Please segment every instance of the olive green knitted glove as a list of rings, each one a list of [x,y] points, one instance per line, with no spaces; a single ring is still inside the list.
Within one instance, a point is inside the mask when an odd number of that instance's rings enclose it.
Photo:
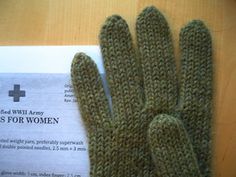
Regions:
[[[119,16],[115,15],[108,18],[102,28],[100,36],[100,42],[108,84],[110,91],[112,105],[110,109],[99,73],[95,64],[89,57],[82,53],[76,55],[73,61],[71,73],[73,85],[76,93],[82,117],[87,129],[89,141],[89,151],[91,168],[90,173],[92,177],[131,177],[174,176],[176,171],[184,171],[175,174],[200,177],[199,166],[203,174],[208,167],[209,153],[209,139],[210,117],[199,111],[198,102],[194,103],[194,97],[198,98],[198,88],[210,93],[208,89],[211,85],[203,86],[211,76],[210,71],[211,48],[208,42],[202,46],[202,35],[207,30],[201,22],[193,22],[193,27],[185,26],[183,36],[187,38],[183,42],[183,66],[181,90],[180,99],[178,99],[176,70],[174,62],[172,42],[168,25],[162,14],[155,7],[148,7],[138,16],[136,29],[137,33],[138,55],[136,56],[127,23]],[[175,134],[172,122],[176,123],[182,132]],[[180,140],[178,148],[172,147],[170,140]],[[185,143],[187,143],[184,151],[178,151]],[[178,170],[174,167],[179,167],[178,158],[183,165]],[[202,106],[210,112],[209,105]],[[201,29],[200,33],[195,31],[195,27]],[[189,28],[193,30],[192,34],[188,32]],[[190,169],[186,164],[193,165]],[[194,48],[202,49],[196,52]],[[205,77],[201,82],[199,77]],[[204,103],[206,96],[202,95]],[[194,108],[193,114],[189,108]],[[182,120],[187,127],[182,126]],[[159,133],[158,131],[165,132],[167,129],[167,133]],[[177,117],[175,118],[167,115],[167,114]],[[205,73],[210,73],[206,77]]]

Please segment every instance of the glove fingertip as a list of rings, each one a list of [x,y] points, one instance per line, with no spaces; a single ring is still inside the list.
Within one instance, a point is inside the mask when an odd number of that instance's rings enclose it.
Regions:
[[[85,53],[81,52],[80,53],[76,53],[72,61],[71,68],[72,74],[74,74],[78,72],[80,70],[81,66],[89,65],[93,67],[95,66],[95,64],[93,60],[88,56]]]
[[[201,176],[195,155],[186,131],[181,121],[177,118],[164,114],[156,116],[150,124],[148,133],[150,146],[153,159],[155,163],[156,169],[158,176],[172,176],[175,174],[174,176],[200,177]]]
[[[151,147],[155,147],[158,146],[159,141],[161,141],[161,139],[166,139],[171,138],[173,137],[169,137],[169,133],[173,134],[173,132],[178,132],[180,128],[183,128],[183,126],[180,120],[169,115],[165,114],[161,114],[161,115],[156,116],[150,124],[149,127],[149,140],[151,144]]]
[[[185,26],[181,29],[180,36],[180,45],[182,49],[187,45],[189,47],[194,46],[192,47],[199,46],[203,46],[208,45],[210,46],[209,42],[211,42],[211,36],[209,31],[204,22],[200,20],[194,20],[190,22]]]
[[[122,32],[124,34],[128,34],[129,36],[129,32],[128,25],[124,19],[119,15],[113,15],[109,17],[108,17],[102,27],[101,30],[99,37],[101,46],[102,48],[110,43],[111,37],[117,35]]]

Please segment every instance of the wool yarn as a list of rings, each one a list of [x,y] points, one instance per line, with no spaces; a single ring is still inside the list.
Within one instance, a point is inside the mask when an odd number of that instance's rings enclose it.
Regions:
[[[210,33],[202,21],[195,20],[186,25],[180,32],[180,43],[181,55],[180,72],[178,76],[176,69],[173,46],[170,29],[166,20],[159,10],[152,6],[144,9],[139,15],[136,22],[137,50],[135,50],[127,23],[121,16],[115,15],[108,17],[101,29],[99,37],[108,86],[110,91],[112,104],[110,109],[103,84],[96,65],[90,57],[83,53],[76,54],[72,62],[71,71],[72,82],[82,116],[88,135],[89,144],[90,172],[91,177],[172,177],[210,177],[211,147],[212,91],[213,76],[212,69],[212,50]]]

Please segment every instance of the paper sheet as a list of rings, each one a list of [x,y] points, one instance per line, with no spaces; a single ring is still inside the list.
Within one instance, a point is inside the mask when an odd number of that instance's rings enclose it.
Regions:
[[[54,177],[58,176],[63,177],[89,177],[89,169],[88,146],[86,137],[86,133],[74,95],[70,79],[70,67],[72,59],[76,52],[84,52],[92,58],[97,63],[100,74],[104,73],[100,52],[98,46],[25,46],[23,47],[0,47],[0,176],[7,176],[11,177],[18,176],[43,176]]]

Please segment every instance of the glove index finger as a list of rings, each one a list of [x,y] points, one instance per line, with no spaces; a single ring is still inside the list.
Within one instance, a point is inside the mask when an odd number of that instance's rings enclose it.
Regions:
[[[133,45],[131,35],[128,26],[126,22],[121,16],[117,15],[112,16],[107,18],[101,30],[100,37],[100,42],[102,54],[104,62],[104,66],[106,71],[106,78],[108,82],[108,86],[110,90],[112,103],[112,109],[113,117],[118,120],[125,120],[125,122],[132,121],[129,123],[133,123],[132,116],[141,109],[143,105],[140,84],[140,78],[138,70],[138,62],[136,58],[135,51]]]
[[[78,53],[80,54],[76,54],[72,62],[71,70],[71,74],[72,82],[75,94],[80,107],[80,112],[81,110],[83,120],[86,126],[90,128],[93,126],[99,127],[104,125],[104,123],[109,121],[110,115],[108,101],[105,95],[105,91],[104,91],[101,78],[96,66],[92,59],[83,53]]]

